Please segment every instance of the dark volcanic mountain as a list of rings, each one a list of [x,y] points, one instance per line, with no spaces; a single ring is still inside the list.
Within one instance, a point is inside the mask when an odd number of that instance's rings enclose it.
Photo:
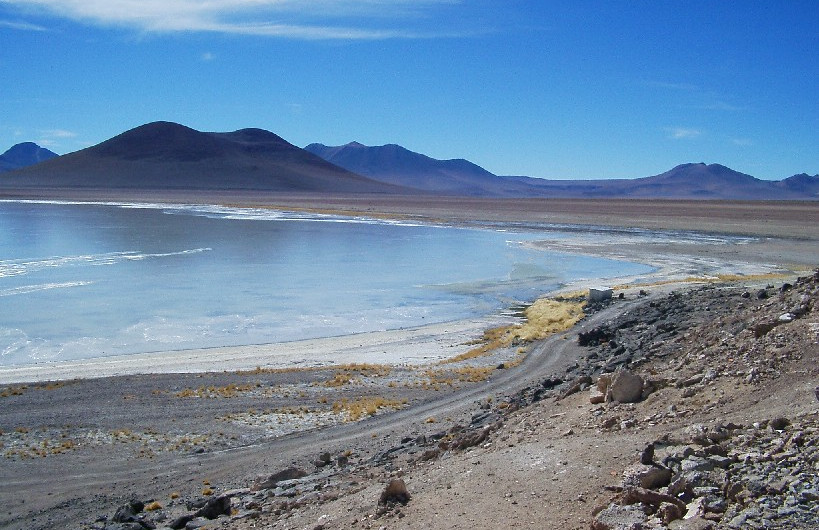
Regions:
[[[229,133],[215,133],[201,132],[175,123],[155,122],[135,128],[99,144],[31,167],[4,174],[0,181],[6,187],[92,188],[124,189],[247,190],[294,192],[359,193],[400,193],[400,188],[369,179],[340,168],[287,142],[273,133],[259,129],[245,129]]]
[[[464,159],[438,160],[394,144],[369,147],[356,142],[344,145],[332,147],[316,143],[306,146],[305,150],[315,154],[332,163],[353,172],[384,182],[427,191],[452,195],[481,196],[505,196],[503,180],[475,164]]]
[[[32,165],[60,156],[55,153],[32,142],[24,142],[13,146],[0,156],[0,172],[10,171]]]

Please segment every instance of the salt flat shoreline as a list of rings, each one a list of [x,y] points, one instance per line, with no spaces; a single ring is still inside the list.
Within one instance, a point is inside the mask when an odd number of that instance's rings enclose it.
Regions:
[[[415,198],[374,198],[369,204],[357,198],[333,199],[318,197],[250,197],[194,195],[173,197],[173,202],[208,200],[211,204],[278,209],[291,209],[320,213],[412,219],[429,223],[467,223],[488,228],[499,222],[553,223],[558,215],[574,224],[576,238],[550,238],[547,231],[536,241],[528,243],[532,247],[643,263],[655,267],[655,272],[637,277],[581,280],[562,287],[562,291],[581,290],[600,285],[655,285],[732,275],[755,276],[809,270],[819,261],[819,245],[813,230],[806,230],[805,223],[819,222],[819,203],[731,203],[680,201],[567,201],[496,201],[436,199],[418,205]],[[382,331],[289,342],[167,351],[0,367],[0,384],[162,373],[197,373],[219,370],[310,368],[352,363],[426,365],[463,352],[466,344],[479,338],[485,329],[511,322],[511,317],[498,314],[478,318],[427,325],[416,328]],[[656,240],[642,239],[630,232],[612,232],[603,237],[585,237],[605,226],[623,227],[632,225],[662,232],[655,224],[664,218],[669,231],[691,230],[711,234],[742,235],[747,238],[737,243],[723,237],[694,241]],[[122,197],[70,197],[79,200],[157,201],[157,196],[130,196]],[[764,219],[755,226],[744,221],[755,212]]]

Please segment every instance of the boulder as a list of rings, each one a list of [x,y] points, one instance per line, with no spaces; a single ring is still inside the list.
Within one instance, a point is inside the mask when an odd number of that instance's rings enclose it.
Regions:
[[[714,523],[700,517],[693,517],[693,518],[681,520],[676,520],[668,524],[669,530],[712,530],[714,527]]]
[[[672,473],[670,469],[654,465],[648,465],[640,463],[635,463],[625,469],[623,473],[623,485],[626,487],[638,487],[650,489],[658,488],[669,485],[672,477]]]
[[[129,503],[118,508],[115,513],[112,519],[113,523],[123,523],[136,522],[137,520],[136,515],[143,511],[145,505],[142,501],[130,501]]]
[[[402,479],[392,479],[382,493],[378,501],[379,505],[384,505],[400,503],[400,504],[405,505],[408,503],[411,497],[406,486],[406,485]]]
[[[276,487],[278,483],[287,480],[299,479],[308,475],[302,468],[290,467],[266,477],[267,478],[261,477],[257,479],[252,488],[255,491],[266,489],[272,489]]]
[[[589,393],[589,398],[590,404],[601,404],[605,402],[606,394],[600,391],[597,386],[593,386],[589,388],[590,395]]]
[[[622,403],[632,403],[637,402],[641,399],[644,382],[640,376],[625,369],[619,369],[613,375],[607,393],[607,401],[614,401]]]
[[[226,495],[220,495],[220,496],[209,499],[204,506],[194,513],[194,517],[202,517],[211,520],[215,519],[222,515],[230,515],[231,511],[231,498]]]
[[[632,505],[624,506],[613,504],[597,514],[591,525],[591,530],[642,530],[646,517],[644,513],[638,506]]]

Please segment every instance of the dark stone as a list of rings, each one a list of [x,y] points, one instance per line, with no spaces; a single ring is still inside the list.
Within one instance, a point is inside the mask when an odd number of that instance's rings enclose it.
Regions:
[[[786,418],[782,417],[778,417],[769,421],[769,428],[776,430],[784,430],[790,425],[790,421]]]
[[[655,447],[653,443],[649,443],[641,453],[640,459],[640,463],[646,465],[652,465],[654,462],[654,457]]]
[[[569,387],[560,394],[561,399],[578,392],[584,387],[592,384],[592,378],[589,376],[581,376],[574,380]]]
[[[204,506],[196,512],[194,513],[194,517],[203,517],[209,519],[215,519],[221,515],[230,515],[231,511],[231,500],[229,496],[222,495],[208,500]]]
[[[187,514],[174,519],[169,525],[169,527],[175,530],[180,530],[185,528],[188,522],[192,521],[195,517],[191,514]]]
[[[118,508],[113,517],[111,522],[118,523],[138,522],[136,515],[144,509],[144,502],[134,500]]]
[[[297,479],[307,476],[307,473],[302,469],[294,467],[291,467],[271,475],[266,479],[262,481],[257,481],[253,489],[257,490],[266,489],[273,489],[281,481]]]
[[[609,341],[612,337],[610,330],[600,327],[598,327],[586,332],[579,332],[577,342],[579,346],[595,346],[601,343]]]

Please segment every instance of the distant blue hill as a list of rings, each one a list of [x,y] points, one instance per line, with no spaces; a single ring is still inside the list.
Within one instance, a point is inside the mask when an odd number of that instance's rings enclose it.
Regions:
[[[60,156],[55,153],[32,142],[24,142],[13,146],[0,156],[0,172],[10,171],[21,168],[33,165]]]
[[[371,147],[355,142],[340,146],[331,147],[316,143],[306,146],[305,150],[317,155],[331,163],[355,173],[387,183],[439,193],[474,196],[496,196],[502,191],[499,187],[502,183],[498,177],[477,165],[464,159],[439,160],[414,152],[395,144]]]
[[[599,198],[646,198],[744,200],[814,200],[819,199],[819,175],[800,174],[780,181],[761,180],[719,164],[692,163],[679,165],[664,173],[648,177],[628,179],[588,180],[551,180],[520,176],[498,176],[465,159],[437,160],[394,144],[372,147],[354,142],[339,146],[328,146],[316,143],[308,145],[305,149],[340,167],[382,182],[439,194],[496,197]]]

